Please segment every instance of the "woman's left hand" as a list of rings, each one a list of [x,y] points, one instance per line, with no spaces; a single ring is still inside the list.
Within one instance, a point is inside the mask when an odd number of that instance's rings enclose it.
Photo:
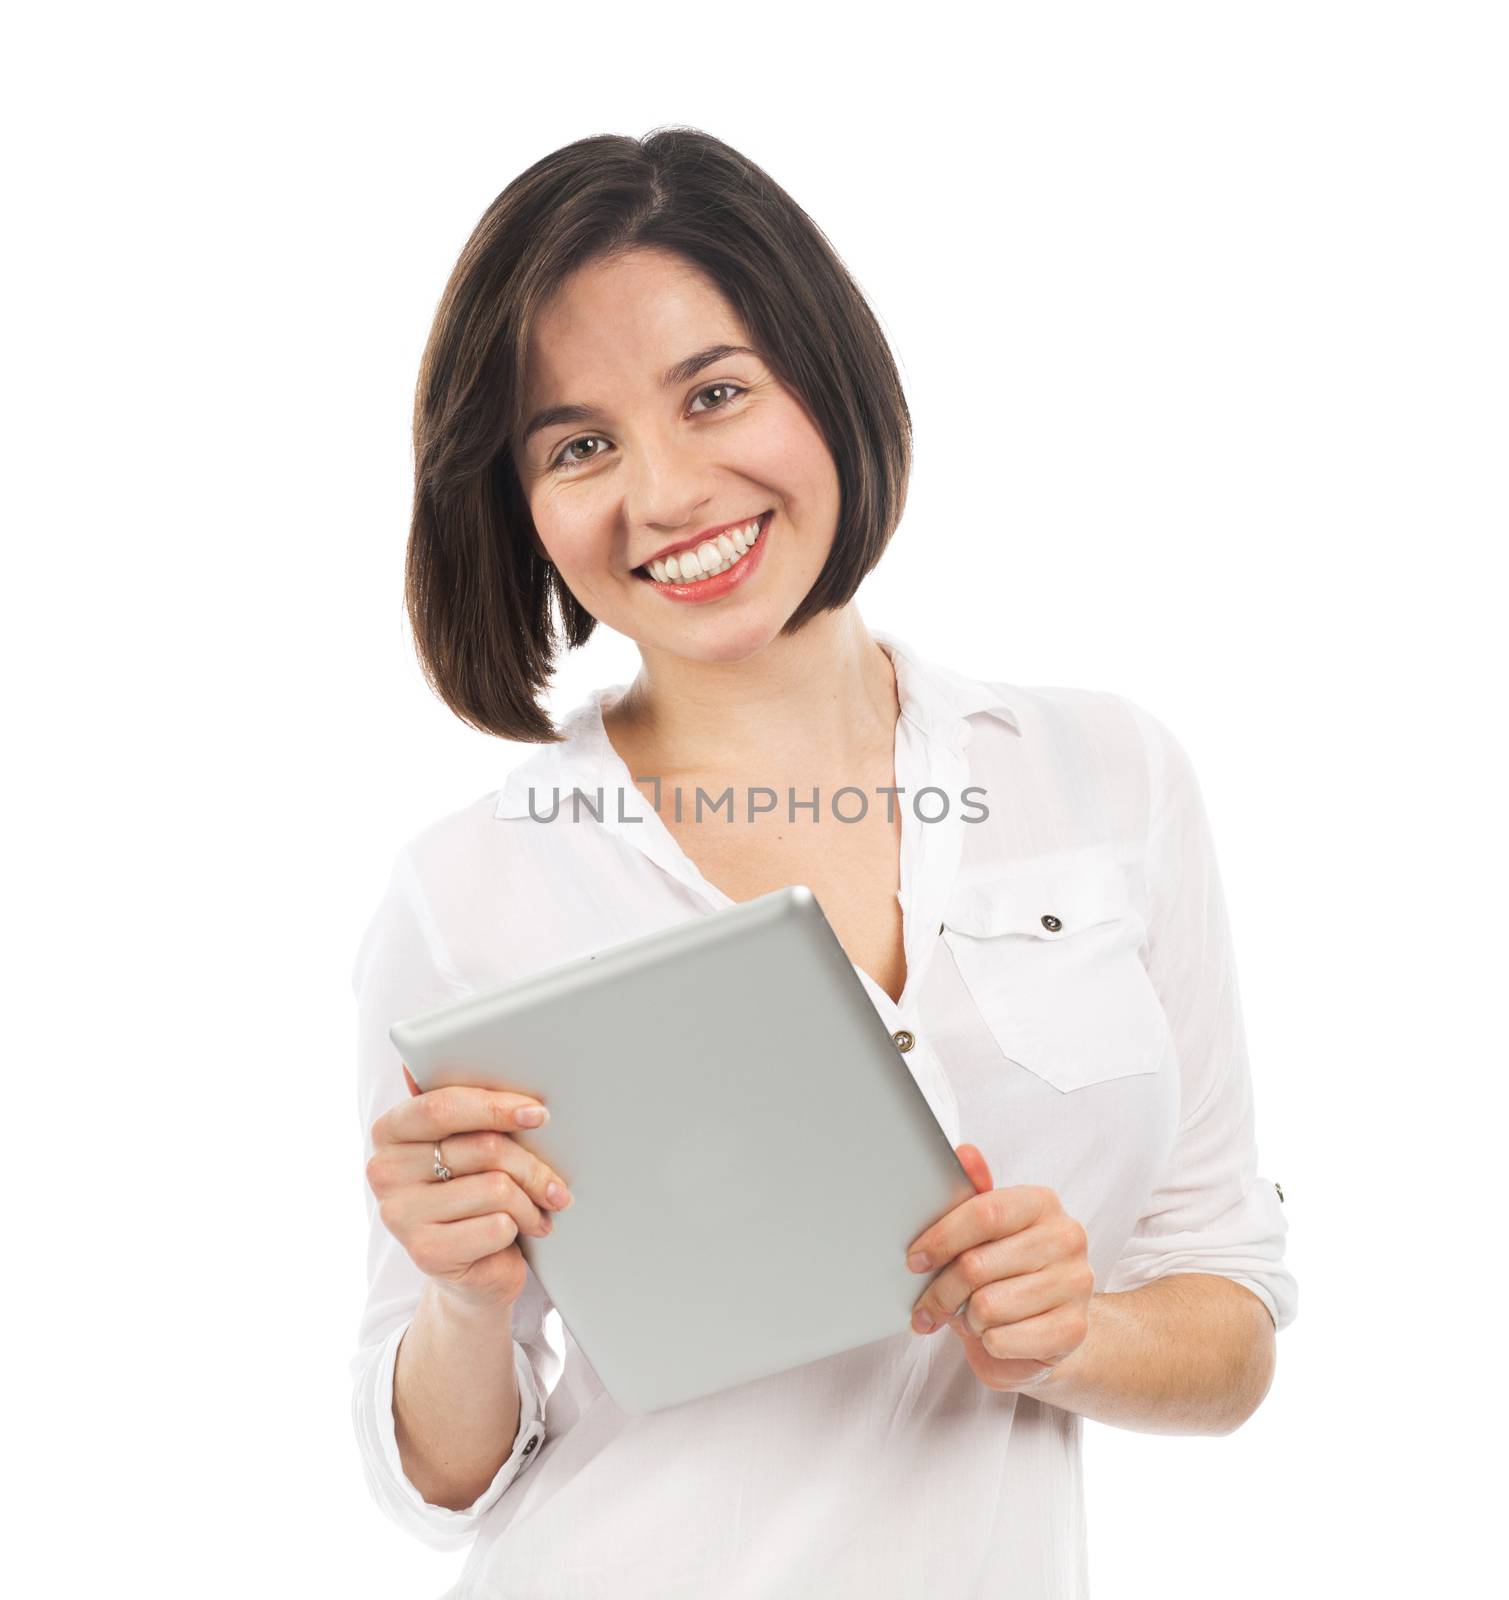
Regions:
[[[955,1151],[978,1192],[918,1236],[907,1253],[925,1252],[929,1264],[913,1270],[930,1271],[947,1262],[914,1307],[931,1320],[925,1329],[914,1314],[913,1326],[926,1334],[947,1323],[962,1340],[968,1362],[979,1380],[989,1389],[1011,1391],[1038,1380],[1081,1345],[1088,1332],[1088,1307],[1095,1285],[1083,1226],[1065,1213],[1055,1192],[1044,1187],[1024,1185],[994,1190],[988,1165],[978,1147],[962,1143]]]

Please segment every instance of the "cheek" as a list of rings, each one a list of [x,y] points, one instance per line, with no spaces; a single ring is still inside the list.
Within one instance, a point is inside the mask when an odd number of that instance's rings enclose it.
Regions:
[[[552,504],[547,500],[530,508],[536,530],[547,557],[564,575],[584,569],[600,557],[602,540],[598,530],[601,519],[594,511],[588,498],[576,497],[568,504],[564,502]]]
[[[742,464],[745,470],[801,503],[815,505],[838,492],[837,472],[823,437],[799,405],[787,400],[767,413],[765,426],[752,435]]]

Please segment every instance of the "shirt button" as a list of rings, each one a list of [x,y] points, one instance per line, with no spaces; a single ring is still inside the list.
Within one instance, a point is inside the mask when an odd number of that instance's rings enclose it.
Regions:
[[[1277,1181],[1274,1186],[1278,1197],[1282,1204],[1284,1201],[1284,1197],[1282,1189]]]
[[[1062,922],[1057,916],[1050,914],[1045,914],[1040,919],[1043,926],[1050,932],[1056,932],[1061,930],[1062,926]]]
[[[904,1053],[910,1051],[913,1047],[915,1040],[913,1033],[903,1029],[893,1033],[892,1038],[899,1051]]]
[[[529,1439],[522,1453],[521,1459],[526,1458],[534,1451],[538,1442],[538,1435],[532,1435]]]

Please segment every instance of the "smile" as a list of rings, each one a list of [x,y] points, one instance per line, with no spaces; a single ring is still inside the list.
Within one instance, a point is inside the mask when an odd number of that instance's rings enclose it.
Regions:
[[[634,570],[636,575],[669,600],[713,600],[745,582],[759,566],[774,511],[769,511],[748,522],[724,531],[696,546],[665,558],[657,558]]]
[[[748,523],[723,532],[696,547],[666,558],[653,560],[635,571],[660,584],[686,584],[706,581],[727,571],[739,562],[758,541],[772,514],[768,512]]]

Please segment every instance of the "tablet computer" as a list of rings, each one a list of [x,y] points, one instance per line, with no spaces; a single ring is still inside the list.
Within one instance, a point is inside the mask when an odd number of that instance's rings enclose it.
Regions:
[[[652,1412],[904,1332],[928,1279],[905,1266],[906,1248],[924,1229],[976,1192],[811,889],[795,884],[396,1022],[389,1035],[422,1091],[457,1083],[512,1089],[540,1098],[551,1110],[546,1127],[511,1134],[561,1174],[574,1198],[545,1239],[519,1236],[521,1252],[614,1402],[630,1415]]]

